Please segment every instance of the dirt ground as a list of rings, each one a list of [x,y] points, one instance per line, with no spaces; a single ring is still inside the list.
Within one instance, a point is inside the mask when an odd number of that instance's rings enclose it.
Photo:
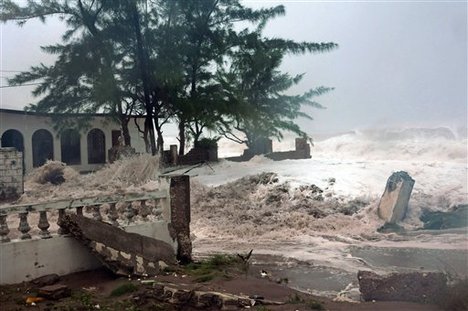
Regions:
[[[126,310],[130,311],[143,310],[199,310],[190,307],[173,305],[144,297],[143,293],[153,286],[149,284],[142,284],[141,280],[116,277],[107,270],[103,268],[98,270],[71,274],[60,278],[59,284],[67,285],[71,290],[71,297],[37,302],[35,306],[26,303],[26,298],[35,296],[37,289],[31,282],[5,286],[0,286],[0,311],[15,310]],[[441,310],[437,306],[431,305],[402,302],[366,302],[358,303],[334,302],[326,298],[310,296],[296,291],[282,284],[257,277],[240,274],[228,278],[218,277],[203,283],[196,282],[192,276],[172,272],[151,278],[159,283],[175,285],[179,288],[186,288],[199,291],[212,291],[249,296],[261,296],[268,300],[285,303],[281,305],[257,305],[250,308],[252,310],[338,310],[363,311],[367,310],[390,311],[398,310],[419,311],[432,311]],[[124,287],[133,284],[130,291],[117,296],[112,294],[115,289]]]

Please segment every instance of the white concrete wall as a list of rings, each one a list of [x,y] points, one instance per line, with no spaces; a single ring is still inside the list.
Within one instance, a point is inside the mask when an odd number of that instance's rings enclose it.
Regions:
[[[57,133],[53,128],[52,119],[47,116],[21,112],[13,113],[4,110],[0,110],[0,138],[6,130],[14,129],[18,131],[23,135],[24,145],[24,151],[25,169],[27,173],[33,169],[32,140],[32,136],[34,132],[40,129],[44,129],[48,131],[52,134],[54,147],[54,160],[61,161],[61,149],[60,138]],[[95,170],[102,166],[101,164],[89,164],[87,152],[87,136],[90,130],[97,128],[103,131],[105,136],[106,162],[108,158],[107,150],[112,147],[112,130],[120,130],[120,125],[111,119],[101,116],[97,116],[92,119],[90,128],[80,131],[81,165],[73,165],[74,168],[80,171],[90,171]],[[145,153],[145,147],[144,142],[139,133],[135,125],[133,119],[129,123],[129,129],[132,141],[132,146],[138,153]],[[143,120],[139,121],[142,125]]]
[[[72,237],[56,237],[40,240],[40,239],[16,241],[0,244],[0,284],[12,284],[30,280],[45,275],[55,273],[61,275],[98,268],[102,265],[88,250]]]
[[[5,243],[0,243],[0,285],[7,284],[14,284],[30,280],[45,275],[55,273],[60,275],[64,275],[76,272],[91,270],[103,266],[90,251],[71,236],[59,236],[55,235],[49,239],[15,240]],[[144,223],[125,227],[124,230],[159,239],[171,245],[176,252],[177,247],[176,243],[169,235],[166,221],[160,221],[152,223]]]

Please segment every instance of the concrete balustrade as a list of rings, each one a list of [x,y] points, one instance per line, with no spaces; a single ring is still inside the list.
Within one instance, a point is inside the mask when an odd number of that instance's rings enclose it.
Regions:
[[[92,197],[33,204],[13,205],[0,207],[0,284],[9,284],[23,282],[46,274],[55,273],[62,275],[96,268],[102,265],[89,250],[81,244],[61,226],[62,221],[67,214],[75,214],[105,222],[129,232],[135,233],[162,241],[173,247],[174,253],[178,260],[191,260],[191,246],[189,226],[190,218],[190,185],[188,176],[160,178],[161,190],[138,195],[130,195]]]
[[[21,234],[18,238],[25,240],[33,238],[32,233],[32,229],[35,225],[39,230],[39,237],[43,239],[51,238],[53,234],[48,230],[51,226],[49,221],[54,221],[58,229],[56,233],[59,235],[63,235],[67,234],[66,230],[59,225],[66,213],[75,213],[83,216],[83,210],[87,207],[91,208],[91,217],[96,220],[101,221],[105,221],[113,225],[118,226],[129,225],[135,221],[136,215],[140,215],[141,220],[146,221],[151,213],[151,208],[146,204],[149,202],[156,207],[159,200],[165,200],[167,195],[165,191],[157,191],[138,196],[98,198],[87,198],[76,200],[64,200],[52,202],[20,205],[14,205],[0,208],[0,242],[6,243],[12,240],[12,228],[9,228],[7,218],[17,215],[19,219],[19,225],[17,229]],[[123,213],[119,214],[116,208],[117,203],[125,204],[126,207]],[[37,223],[31,223],[30,219],[32,214],[39,214],[39,218]],[[139,203],[137,210],[132,206],[135,202]],[[102,215],[102,210],[106,210],[107,214],[105,218]],[[156,218],[163,213],[159,212],[154,214]],[[52,218],[48,215],[54,214]]]

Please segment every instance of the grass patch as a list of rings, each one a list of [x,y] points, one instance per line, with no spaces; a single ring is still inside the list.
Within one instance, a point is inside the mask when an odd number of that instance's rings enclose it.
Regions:
[[[118,297],[126,294],[131,293],[137,290],[138,288],[135,284],[131,283],[127,283],[123,284],[114,289],[110,294],[111,297]]]
[[[287,302],[289,304],[304,304],[308,310],[321,310],[319,311],[325,310],[323,303],[320,302],[313,299],[305,299],[302,297],[297,293],[293,294],[295,295],[290,296]]]
[[[288,304],[298,304],[303,303],[305,302],[303,298],[299,295],[298,294],[298,293],[293,294],[295,295],[291,295],[287,301]]]
[[[191,263],[185,267],[187,274],[193,276],[195,281],[200,282],[207,282],[216,278],[220,277],[229,278],[232,271],[240,271],[243,266],[241,259],[235,256],[231,255],[217,254],[207,259],[199,262]]]
[[[319,311],[325,310],[325,309],[322,303],[318,301],[311,299],[313,300],[307,300],[305,304],[308,309],[313,310],[321,310]]]
[[[453,285],[449,286],[446,291],[442,296],[440,300],[440,305],[444,310],[451,311],[463,311],[468,310],[468,278],[456,281]]]

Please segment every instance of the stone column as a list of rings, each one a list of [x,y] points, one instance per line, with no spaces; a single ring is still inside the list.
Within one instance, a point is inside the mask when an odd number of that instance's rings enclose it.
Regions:
[[[192,261],[192,244],[190,238],[190,183],[189,176],[185,175],[180,176],[171,177],[170,184],[170,201],[171,215],[170,232],[173,239],[177,241],[177,251],[176,258],[183,264],[188,263]]]
[[[177,165],[179,161],[178,160],[178,146],[176,145],[170,145],[170,155],[171,161],[170,159],[171,165]]]

